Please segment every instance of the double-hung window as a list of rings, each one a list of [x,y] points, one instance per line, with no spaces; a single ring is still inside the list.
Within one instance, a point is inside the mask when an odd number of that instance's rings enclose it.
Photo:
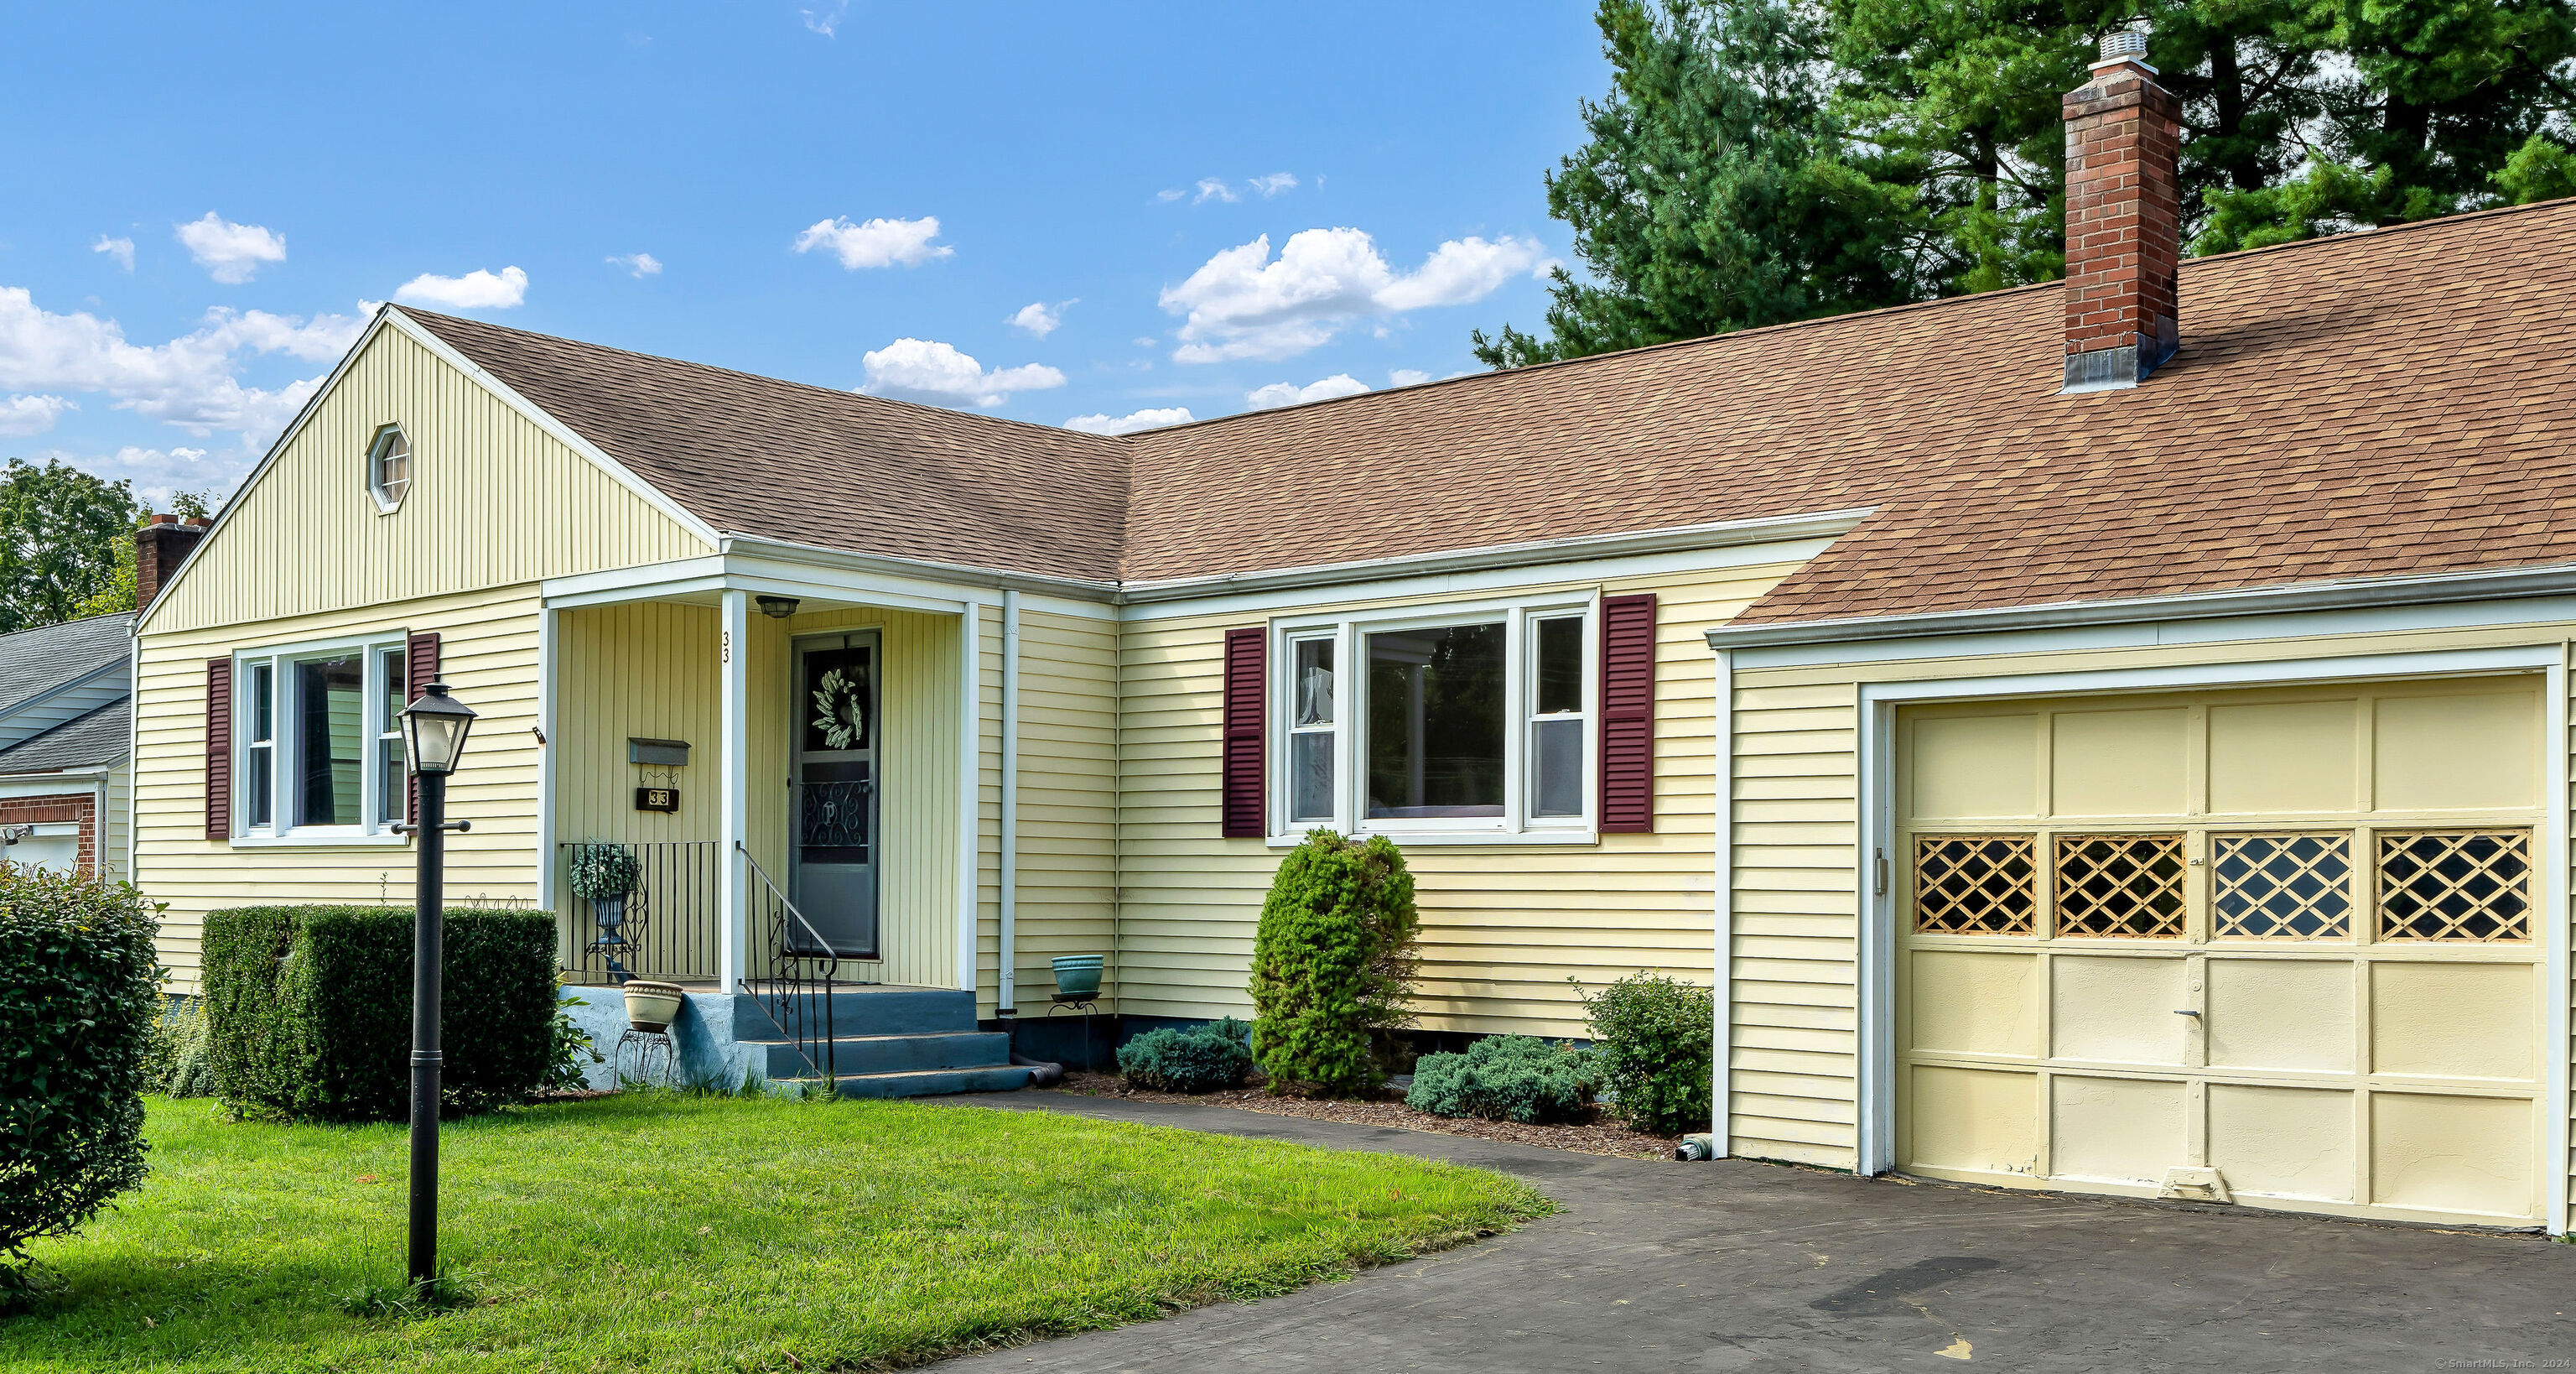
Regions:
[[[405,652],[399,643],[364,642],[236,656],[236,736],[241,763],[236,780],[235,833],[238,838],[315,840],[388,837],[405,812],[406,791],[400,717],[403,704]]]
[[[1282,622],[1274,647],[1274,839],[1292,839],[1318,826],[1415,839],[1588,839],[1594,825],[1595,605],[1588,599]]]

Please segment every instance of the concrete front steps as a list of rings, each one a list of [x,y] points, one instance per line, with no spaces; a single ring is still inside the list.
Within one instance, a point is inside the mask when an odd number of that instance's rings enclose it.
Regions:
[[[832,1067],[839,1096],[858,1098],[894,1098],[1018,1090],[1027,1086],[1035,1070],[1011,1064],[1008,1036],[978,1029],[974,995],[963,991],[886,986],[837,988],[831,996]],[[752,996],[735,995],[733,1035],[774,1080],[807,1079],[813,1072],[796,1044],[787,1039]]]

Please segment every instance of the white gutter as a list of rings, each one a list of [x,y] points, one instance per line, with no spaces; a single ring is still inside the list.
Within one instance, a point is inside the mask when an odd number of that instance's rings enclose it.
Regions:
[[[1020,697],[1020,591],[1006,587],[1003,593],[1003,684],[1002,695],[999,863],[998,1016],[1015,1016],[1018,748]]]
[[[2576,592],[2576,563],[2547,566],[2339,580],[2155,597],[2056,602],[2014,607],[1892,616],[1719,626],[1704,633],[1713,651],[1775,645],[1831,643],[2037,629],[2548,596]]]

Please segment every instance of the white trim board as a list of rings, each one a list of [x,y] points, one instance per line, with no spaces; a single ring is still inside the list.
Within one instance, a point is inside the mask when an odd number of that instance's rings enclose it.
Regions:
[[[1859,1076],[1856,1173],[1873,1176],[1893,1168],[1895,1045],[1892,974],[1895,929],[1892,891],[1874,891],[1874,856],[1891,844],[1895,829],[1892,759],[1895,709],[1903,703],[2025,696],[2058,696],[2512,672],[2540,672],[2545,680],[2548,809],[2542,848],[2549,879],[2543,893],[2544,922],[2551,933],[2544,973],[2555,992],[2550,1001],[2544,1093],[2548,1122],[2546,1225],[2551,1234],[2564,1234],[2569,1196],[2569,757],[2566,644],[2553,643],[2487,649],[2329,657],[1857,684],[1860,823],[1853,878],[1863,918],[1858,935]]]

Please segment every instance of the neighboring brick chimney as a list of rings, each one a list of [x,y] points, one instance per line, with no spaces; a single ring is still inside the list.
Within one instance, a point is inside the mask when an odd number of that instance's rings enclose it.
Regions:
[[[211,522],[201,517],[189,519],[184,525],[176,514],[156,514],[150,523],[137,529],[136,598],[138,611],[148,606],[198,541],[202,538]]]
[[[2084,391],[2136,386],[2178,347],[2177,270],[2181,249],[2178,153],[2181,129],[2179,99],[2156,83],[2157,69],[2144,63],[2145,33],[2122,29],[2104,37],[2088,83],[2062,97],[2066,134],[2066,239],[2064,391]]]

